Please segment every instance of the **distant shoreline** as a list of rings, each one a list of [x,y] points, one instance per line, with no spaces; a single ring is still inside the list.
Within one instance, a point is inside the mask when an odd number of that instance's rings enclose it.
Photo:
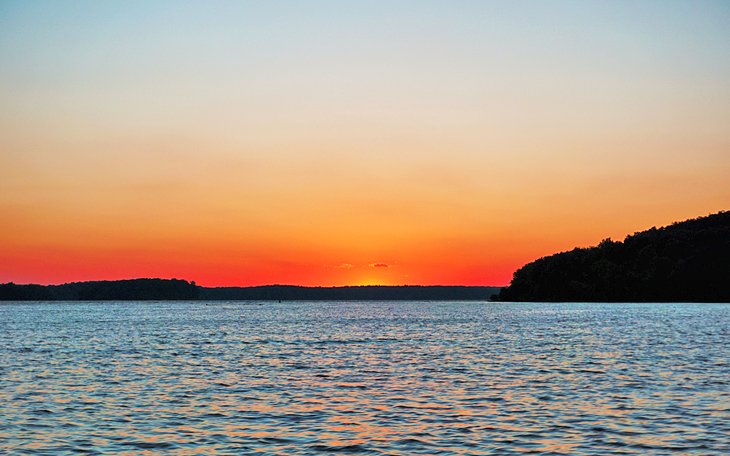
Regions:
[[[376,286],[309,287],[286,285],[274,285],[243,287],[203,287],[184,280],[172,279],[144,279],[80,282],[57,285],[40,285],[34,284],[20,285],[12,283],[0,284],[0,301],[171,301],[175,300],[196,301],[326,301],[330,300],[353,301],[383,300],[398,301],[414,300],[419,301],[438,301],[447,300],[470,301],[488,301],[500,291],[501,287],[485,286],[419,286],[413,285],[391,286]]]

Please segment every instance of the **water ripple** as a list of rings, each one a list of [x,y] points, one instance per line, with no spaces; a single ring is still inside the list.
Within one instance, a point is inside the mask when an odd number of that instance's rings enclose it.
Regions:
[[[430,303],[291,303],[256,305],[241,303],[25,303],[0,306],[0,454],[138,454],[142,453],[187,454],[223,453],[310,454],[543,454],[730,453],[730,304],[558,304]]]

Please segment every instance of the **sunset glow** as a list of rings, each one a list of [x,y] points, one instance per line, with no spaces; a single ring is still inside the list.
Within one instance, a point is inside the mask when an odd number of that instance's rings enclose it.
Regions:
[[[428,284],[506,285],[517,267],[544,255],[727,208],[730,201],[730,5],[726,2],[298,2],[10,2],[0,4],[0,282],[44,283],[139,277],[182,278],[207,286],[275,284],[321,285]]]

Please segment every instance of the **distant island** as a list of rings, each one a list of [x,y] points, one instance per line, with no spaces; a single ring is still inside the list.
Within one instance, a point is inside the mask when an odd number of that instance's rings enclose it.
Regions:
[[[245,287],[226,287],[212,288],[199,286],[192,282],[176,279],[144,279],[80,282],[58,285],[21,285],[10,283],[0,285],[0,301],[32,301],[145,300],[185,300],[230,301],[340,300],[487,300],[499,291],[500,287],[476,286],[355,286],[333,287],[310,287],[283,285],[276,285]]]
[[[541,258],[524,266],[515,272],[512,282],[494,298],[500,301],[568,302],[584,301],[597,302],[730,302],[730,212],[724,211],[711,215],[675,223],[666,227],[654,228],[627,236],[622,242],[605,239],[595,247],[581,248]]]

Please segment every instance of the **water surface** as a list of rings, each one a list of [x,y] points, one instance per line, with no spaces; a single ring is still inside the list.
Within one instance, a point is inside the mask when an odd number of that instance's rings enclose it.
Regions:
[[[713,454],[730,453],[730,304],[516,304],[440,302],[312,302],[280,303],[164,302],[62,303],[0,303],[0,453],[19,454],[106,453],[227,454],[314,454],[318,453],[407,454],[507,454],[530,453],[579,454]]]

